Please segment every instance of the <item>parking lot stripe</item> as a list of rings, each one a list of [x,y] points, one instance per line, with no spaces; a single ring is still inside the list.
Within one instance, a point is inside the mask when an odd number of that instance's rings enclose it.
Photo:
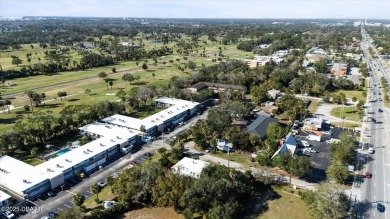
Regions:
[[[69,190],[64,190],[67,192],[71,194],[76,195],[76,193],[74,193]]]

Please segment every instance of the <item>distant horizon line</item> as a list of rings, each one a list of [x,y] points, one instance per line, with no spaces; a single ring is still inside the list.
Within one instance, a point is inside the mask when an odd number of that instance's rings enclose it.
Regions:
[[[219,18],[201,17],[203,18],[191,17],[185,17],[187,18],[181,17],[138,17],[116,16],[109,16],[105,17],[93,16],[50,16],[43,15],[45,16],[37,15],[22,15],[24,16],[20,16],[10,17],[0,16],[0,18],[18,18],[33,17],[37,17],[58,18],[120,18],[141,19],[229,19],[233,20],[235,19],[260,20],[258,19],[267,20],[364,20],[390,20],[389,18],[275,18],[243,18],[222,18],[224,17]]]

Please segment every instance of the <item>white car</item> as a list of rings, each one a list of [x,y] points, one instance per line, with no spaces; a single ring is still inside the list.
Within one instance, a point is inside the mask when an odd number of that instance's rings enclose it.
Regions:
[[[304,140],[301,141],[302,146],[306,147],[310,147],[310,143],[309,145],[308,141]]]
[[[307,153],[317,153],[317,151],[311,148],[306,148],[302,150],[304,151],[302,152]]]
[[[374,150],[371,146],[368,150],[368,153],[373,154],[374,152]]]
[[[102,206],[103,204],[104,209],[110,208],[114,206],[115,206],[116,202],[114,201],[103,201]]]
[[[332,132],[330,131],[323,131],[323,133],[322,131],[323,135],[332,135]]]
[[[101,181],[97,183],[99,186],[104,187],[106,186],[106,183],[102,181]]]
[[[7,210],[7,211],[2,212],[2,213],[6,218],[11,219],[16,217],[15,214],[14,214],[11,212]]]

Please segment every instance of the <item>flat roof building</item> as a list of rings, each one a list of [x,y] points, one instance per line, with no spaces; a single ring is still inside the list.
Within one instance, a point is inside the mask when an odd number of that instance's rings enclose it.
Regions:
[[[260,66],[264,66],[265,65],[271,61],[271,57],[269,56],[260,56],[256,55],[253,59],[246,59],[245,58],[244,63],[245,61],[250,68],[255,68]]]
[[[177,163],[173,166],[172,165],[172,170],[174,174],[189,176],[193,178],[200,178],[201,173],[203,169],[209,165],[209,163],[204,161],[192,159],[192,158],[185,157]]]
[[[331,73],[335,75],[346,75],[347,73],[347,64],[341,63],[334,63],[331,70]]]
[[[77,174],[83,172],[87,173],[98,168],[106,162],[108,158],[120,152],[127,153],[132,149],[129,146],[136,142],[141,133],[139,130],[142,124],[146,129],[146,134],[154,134],[158,131],[162,131],[169,126],[175,125],[195,114],[200,103],[172,98],[163,97],[156,100],[157,107],[169,107],[162,111],[143,119],[138,119],[120,115],[115,115],[102,120],[106,123],[97,122],[81,127],[80,132],[91,136],[96,139],[84,145],[79,146],[64,153],[36,166],[32,166],[23,162],[6,155],[0,157],[0,185],[19,197],[26,199],[33,198],[47,191],[58,187],[64,185],[65,181]]]

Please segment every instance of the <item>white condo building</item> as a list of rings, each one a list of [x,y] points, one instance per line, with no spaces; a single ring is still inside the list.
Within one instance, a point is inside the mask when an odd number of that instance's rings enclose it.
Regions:
[[[196,113],[200,104],[196,102],[164,97],[155,100],[156,105],[165,109],[155,114],[143,119],[139,119],[121,115],[115,115],[79,128],[81,133],[90,135],[94,140],[91,142],[76,148],[36,166],[32,166],[23,162],[6,155],[0,157],[0,186],[4,188],[15,195],[26,199],[35,197],[47,191],[58,187],[64,184],[66,180],[81,172],[88,172],[106,163],[107,159],[119,153],[129,153],[132,147],[140,138],[141,134],[151,136],[165,130],[164,129],[178,125],[180,122],[190,118]],[[140,129],[141,125],[145,127],[145,133],[141,133]]]

